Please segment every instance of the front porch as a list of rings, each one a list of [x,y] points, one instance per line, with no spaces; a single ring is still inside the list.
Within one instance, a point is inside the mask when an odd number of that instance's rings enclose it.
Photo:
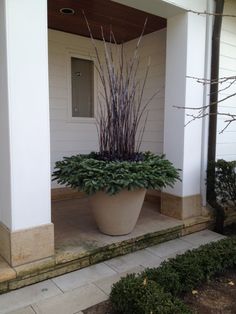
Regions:
[[[197,16],[164,1],[160,15],[161,25],[152,23],[143,39],[143,45],[141,50],[142,62],[145,63],[151,52],[153,64],[147,86],[147,97],[157,89],[161,88],[161,93],[151,104],[142,150],[160,154],[165,153],[175,166],[182,169],[182,181],[161,195],[162,199],[148,196],[137,225],[133,232],[127,236],[111,237],[99,233],[88,208],[87,199],[75,196],[71,199],[51,202],[51,188],[55,192],[60,186],[51,183],[51,172],[56,161],[67,155],[89,152],[98,148],[97,136],[94,117],[76,117],[72,115],[71,100],[71,77],[70,64],[71,58],[89,59],[91,51],[91,43],[86,34],[73,32],[75,16],[61,16],[57,7],[51,9],[49,16],[52,29],[47,28],[47,1],[43,0],[37,3],[29,0],[24,1],[25,13],[32,19],[22,21],[22,8],[16,1],[1,1],[5,3],[4,10],[0,5],[0,39],[3,58],[8,67],[1,69],[3,106],[0,106],[0,135],[2,142],[2,151],[0,155],[0,170],[1,174],[0,205],[0,292],[11,290],[91,265],[98,262],[203,229],[211,224],[210,217],[203,216],[204,180],[205,172],[202,122],[198,122],[185,129],[185,110],[175,110],[172,105],[194,106],[203,103],[203,87],[187,80],[187,74],[202,77],[204,72],[205,36],[205,18]],[[124,41],[129,54],[142,27],[132,22],[133,31],[120,38],[120,42]],[[126,5],[124,9],[132,13],[134,9]],[[134,11],[143,19],[147,14]],[[96,92],[99,92],[99,83],[95,82]],[[123,34],[124,29],[118,28],[118,33]],[[63,1],[64,6],[74,1]],[[124,16],[117,23],[122,24]],[[95,30],[100,27],[95,23]],[[98,45],[102,51],[101,41]],[[88,1],[80,1],[87,5]],[[159,17],[155,14],[154,21]],[[192,69],[194,63],[197,67]]]

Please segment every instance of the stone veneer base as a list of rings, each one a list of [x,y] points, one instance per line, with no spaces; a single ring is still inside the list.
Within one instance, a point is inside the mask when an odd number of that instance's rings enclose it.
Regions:
[[[168,216],[179,219],[183,220],[184,219],[201,216],[202,215],[201,196],[199,195],[194,195],[185,197],[181,197],[173,195],[166,193],[163,192],[161,195],[161,213]]]
[[[54,224],[49,224],[43,225],[33,228],[26,229],[15,231],[10,231],[7,227],[0,223],[0,254],[8,263],[10,265],[14,267],[49,257],[54,255]]]

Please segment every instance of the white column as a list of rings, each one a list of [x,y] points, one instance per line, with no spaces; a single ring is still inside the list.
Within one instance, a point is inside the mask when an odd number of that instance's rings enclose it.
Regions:
[[[10,144],[9,140],[10,135],[9,122],[8,95],[7,68],[7,58],[6,35],[6,28],[5,5],[5,1],[0,0],[0,175],[0,219],[7,227],[11,228],[11,191],[10,168]]]
[[[0,141],[1,145],[0,160],[0,220],[11,232],[51,224],[50,188],[50,147],[49,114],[48,72],[47,27],[47,0],[0,0],[0,51],[1,55],[0,82],[0,89],[1,93],[0,100]]]
[[[183,13],[168,19],[167,28],[167,45],[166,68],[165,112],[164,133],[164,152],[167,158],[173,162],[176,167],[182,169],[182,182],[178,182],[173,189],[168,189],[167,192],[178,197],[191,197],[200,195],[201,158],[202,140],[202,119],[197,120],[184,127],[189,119],[186,114],[190,111],[183,109],[177,109],[173,106],[188,107],[199,107],[203,105],[203,94],[204,86],[192,79],[187,76],[204,78],[205,57],[205,44],[206,24],[205,17],[190,13]]]

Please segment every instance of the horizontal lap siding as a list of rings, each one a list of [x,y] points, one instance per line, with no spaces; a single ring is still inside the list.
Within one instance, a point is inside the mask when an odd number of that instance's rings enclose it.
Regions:
[[[220,65],[220,77],[231,76],[236,76],[236,18],[223,17],[222,31],[221,36]],[[224,118],[220,116],[218,117],[217,136],[217,142],[216,157],[217,159],[222,158],[228,160],[236,160],[236,122],[232,123],[221,135],[220,132],[225,126]],[[219,104],[219,111],[223,113],[227,113],[236,114],[236,96],[235,96]],[[224,14],[232,14],[236,15],[236,0],[226,0]],[[219,94],[219,100],[226,97],[231,94],[236,93],[236,83],[230,89],[223,91]],[[220,86],[221,88],[225,86]]]
[[[162,30],[147,35],[143,37],[140,48],[140,66],[138,74],[138,77],[143,78],[145,73],[146,67],[150,57],[151,65],[147,81],[143,99],[145,103],[155,92],[159,91],[155,98],[151,102],[148,108],[149,111],[145,131],[143,138],[143,142],[141,146],[142,151],[148,150],[159,154],[163,153],[163,142],[164,120],[164,95],[165,73],[166,49],[166,30]],[[136,44],[136,40],[125,43],[124,47],[127,55],[131,57]]]
[[[49,81],[50,103],[50,122],[51,144],[51,169],[53,170],[56,161],[61,159],[65,156],[69,156],[80,153],[89,153],[90,151],[98,149],[98,144],[96,127],[94,123],[89,123],[71,122],[69,118],[68,111],[69,102],[68,95],[68,77],[67,66],[68,54],[70,52],[80,55],[84,55],[88,57],[94,53],[89,39],[74,35],[56,31],[49,30]],[[52,187],[57,187],[56,183],[52,183]]]
[[[51,140],[51,168],[53,169],[56,161],[61,159],[65,156],[81,153],[87,153],[98,150],[98,144],[96,127],[94,123],[74,122],[70,121],[68,115],[68,82],[67,65],[68,51],[72,52],[76,54],[81,54],[88,57],[93,54],[93,50],[90,39],[57,31],[49,30],[49,80],[50,102],[50,118]],[[160,92],[150,105],[149,114],[143,141],[142,149],[152,151],[156,153],[162,153],[163,149],[163,132],[164,110],[165,51],[166,32],[164,30],[144,36],[142,46],[140,51],[141,57],[140,70],[138,74],[141,79],[143,78],[145,66],[149,56],[151,57],[151,68],[144,95],[144,99],[148,99],[158,88]],[[132,41],[125,44],[125,48],[128,56],[133,51],[136,41]],[[98,42],[99,49],[102,49],[102,43]],[[55,183],[51,186],[58,187]]]

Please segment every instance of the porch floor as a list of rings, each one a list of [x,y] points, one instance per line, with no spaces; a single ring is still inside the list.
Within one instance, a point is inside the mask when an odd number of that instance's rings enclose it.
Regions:
[[[53,221],[55,229],[55,240],[56,256],[57,262],[62,262],[69,261],[87,254],[89,252],[98,250],[100,248],[108,247],[132,241],[132,239],[138,239],[153,233],[179,229],[183,226],[183,221],[182,221],[159,214],[159,205],[149,201],[145,201],[139,218],[137,224],[132,233],[124,236],[109,236],[101,233],[98,229],[92,215],[87,198],[81,198],[83,199],[78,199],[53,202]]]

